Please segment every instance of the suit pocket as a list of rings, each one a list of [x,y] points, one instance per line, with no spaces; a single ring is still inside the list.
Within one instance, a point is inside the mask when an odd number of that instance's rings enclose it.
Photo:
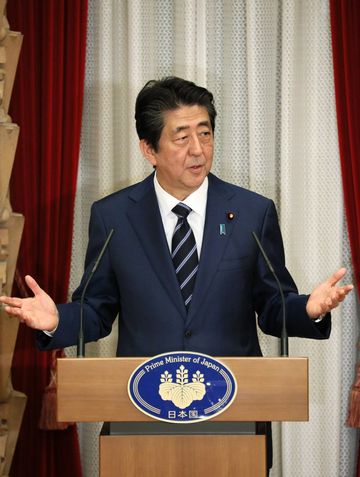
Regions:
[[[224,259],[219,263],[218,270],[239,270],[246,269],[250,268],[251,264],[251,261],[250,256],[243,256],[245,257],[241,257],[232,259]]]

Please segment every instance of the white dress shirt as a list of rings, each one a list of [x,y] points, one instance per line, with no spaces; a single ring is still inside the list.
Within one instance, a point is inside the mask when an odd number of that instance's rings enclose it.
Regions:
[[[180,201],[165,191],[160,185],[155,174],[154,177],[154,186],[166,237],[170,252],[171,251],[172,237],[178,218],[171,210],[180,202],[184,203],[192,209],[192,210],[188,216],[188,222],[194,233],[198,253],[198,257],[200,257],[201,249],[202,245],[205,220],[207,200],[208,182],[208,178],[206,177],[201,186],[182,201]]]

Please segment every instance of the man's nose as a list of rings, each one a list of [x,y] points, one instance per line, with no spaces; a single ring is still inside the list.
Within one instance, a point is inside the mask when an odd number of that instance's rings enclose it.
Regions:
[[[189,152],[191,155],[195,155],[195,156],[203,154],[202,153],[202,149],[201,144],[197,135],[193,135],[190,139]]]

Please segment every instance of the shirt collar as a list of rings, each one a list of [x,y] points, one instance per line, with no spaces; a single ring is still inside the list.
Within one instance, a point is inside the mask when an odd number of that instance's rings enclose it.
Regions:
[[[181,202],[189,206],[192,210],[194,212],[204,217],[205,217],[207,200],[208,183],[208,179],[206,176],[201,186],[192,193],[185,199]],[[172,212],[173,207],[181,201],[171,195],[162,188],[158,181],[155,172],[154,177],[154,186],[160,210],[162,216],[165,216]]]

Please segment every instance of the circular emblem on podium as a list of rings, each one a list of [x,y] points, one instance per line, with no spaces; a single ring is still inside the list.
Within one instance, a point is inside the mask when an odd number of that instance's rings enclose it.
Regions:
[[[131,401],[139,410],[155,419],[175,423],[193,423],[213,418],[222,412],[230,406],[236,395],[237,387],[235,378],[231,371],[221,362],[207,355],[197,353],[180,351],[163,354],[154,357],[141,364],[132,374],[128,383],[128,391]]]

